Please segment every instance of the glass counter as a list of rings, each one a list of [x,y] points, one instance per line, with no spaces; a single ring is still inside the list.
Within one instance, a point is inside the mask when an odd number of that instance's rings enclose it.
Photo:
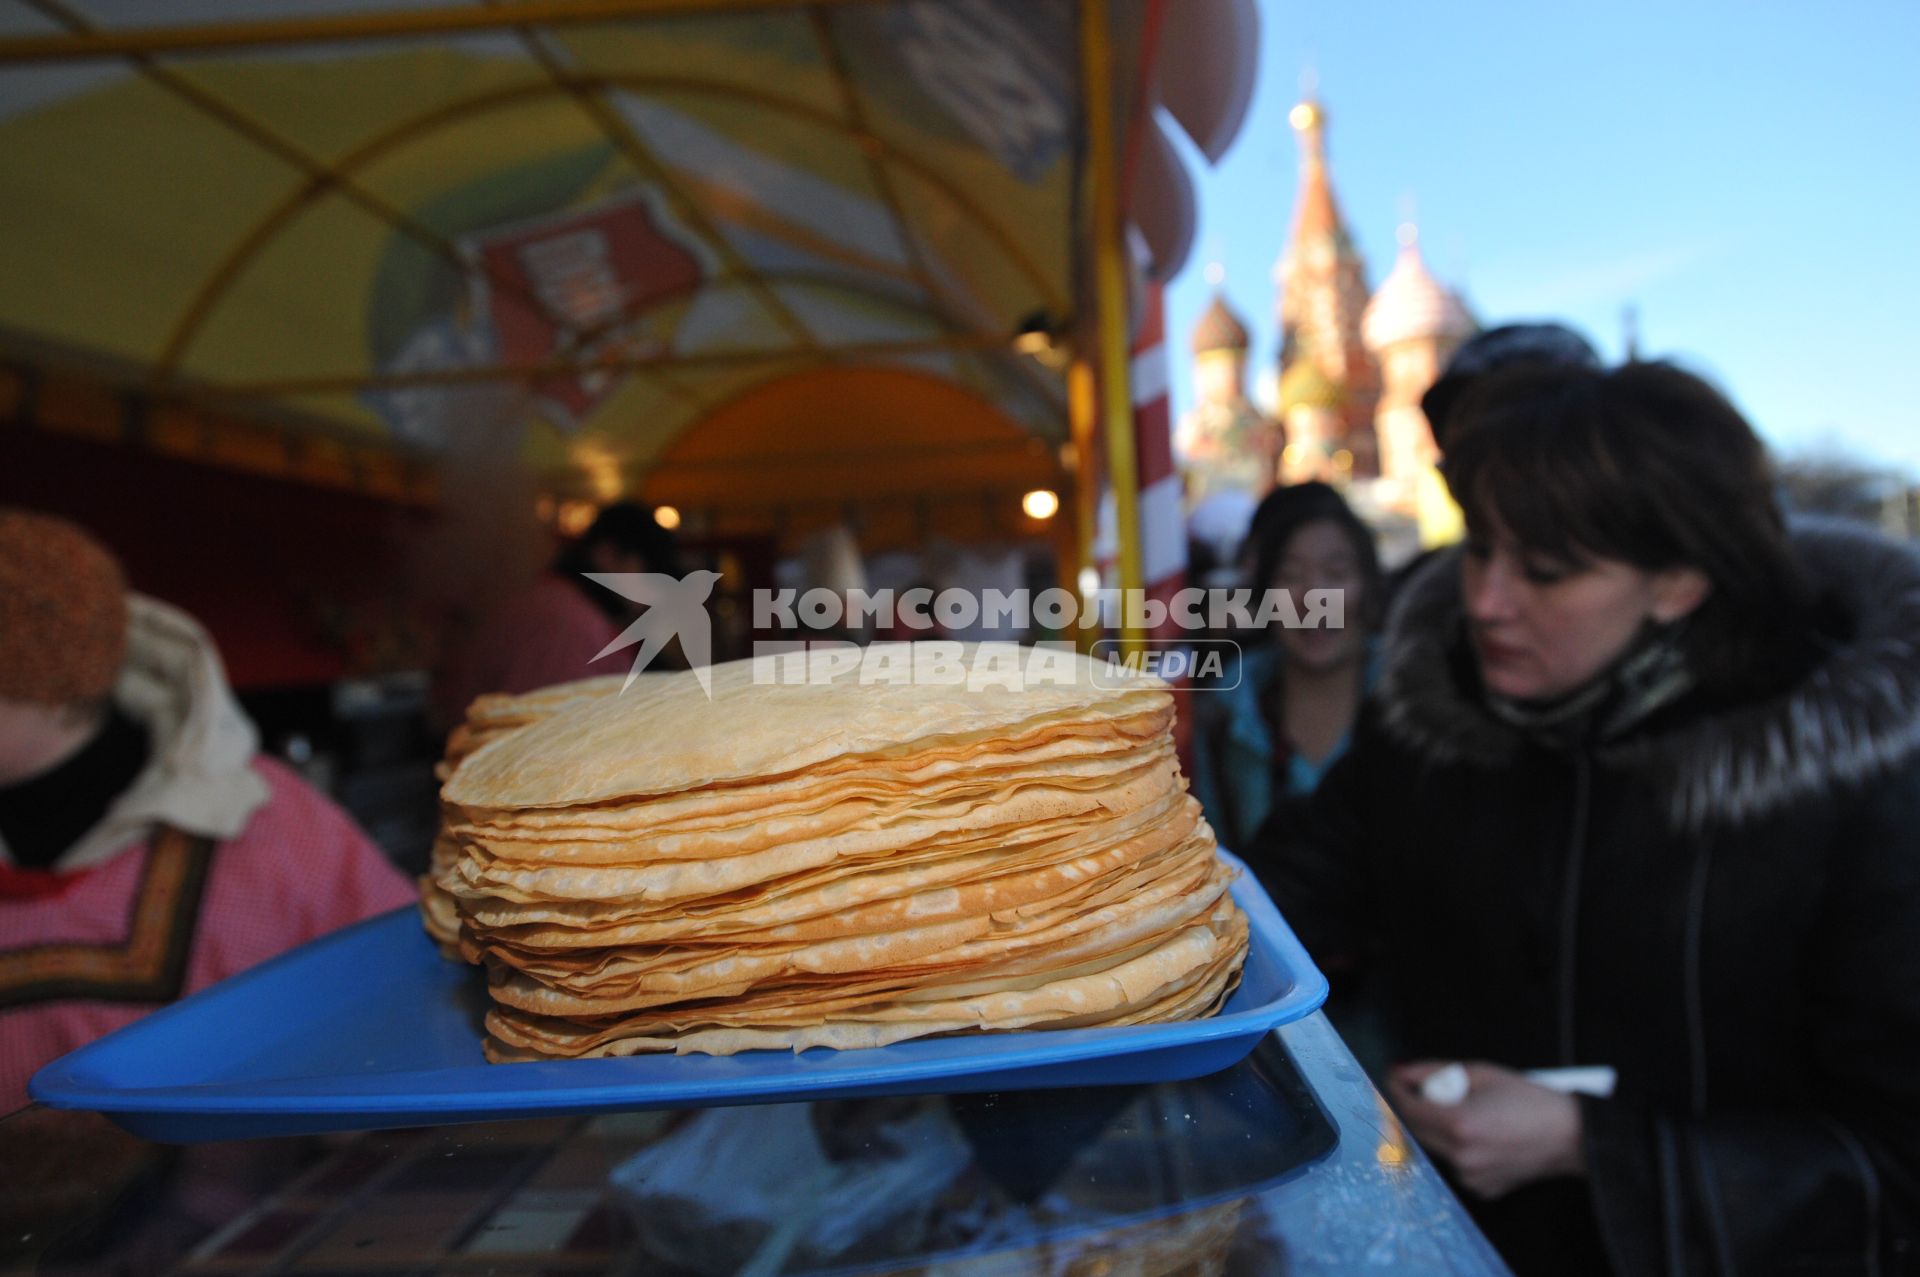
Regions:
[[[92,1116],[31,1107],[0,1122],[1,1271],[71,1274],[640,1274],[680,1277],[858,1274],[993,1275],[1499,1273],[1507,1271],[1320,1014],[1276,1031],[1241,1065],[1204,1079],[1147,1086],[805,1103],[612,1115],[173,1147],[147,1144]]]

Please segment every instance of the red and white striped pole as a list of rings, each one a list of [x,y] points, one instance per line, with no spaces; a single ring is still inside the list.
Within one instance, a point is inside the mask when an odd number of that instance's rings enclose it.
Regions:
[[[1174,595],[1185,586],[1187,551],[1181,480],[1175,466],[1172,445],[1169,366],[1166,347],[1163,288],[1157,281],[1141,282],[1136,329],[1131,342],[1129,382],[1133,401],[1131,419],[1138,470],[1138,519],[1144,613],[1165,612],[1143,633],[1152,648],[1162,650],[1185,634],[1170,609]],[[1111,588],[1127,584],[1117,579],[1117,509],[1111,485],[1103,484],[1095,558],[1102,585]],[[1190,717],[1183,703],[1176,728],[1176,741],[1185,755]],[[1105,618],[1116,627],[1124,620],[1124,613]],[[1175,680],[1177,694],[1185,690],[1185,678]],[[1141,607],[1139,601],[1127,601],[1122,606]]]
[[[1171,612],[1172,597],[1186,585],[1187,548],[1182,485],[1173,457],[1168,354],[1165,343],[1165,310],[1162,284],[1149,280],[1143,289],[1141,317],[1133,344],[1131,378],[1140,492],[1141,556],[1146,597],[1168,611],[1149,632],[1149,639],[1176,640],[1184,634]],[[1177,710],[1174,736],[1183,767],[1190,767],[1192,713],[1188,700],[1188,678],[1174,680]]]
[[[1169,608],[1174,594],[1184,586],[1187,552],[1181,482],[1174,463],[1162,284],[1149,280],[1142,291],[1140,321],[1132,344],[1130,385],[1132,389],[1136,454],[1138,461],[1142,571],[1147,598]],[[1181,631],[1170,614],[1147,632],[1150,639],[1179,638]]]
[[[1146,598],[1167,606],[1185,581],[1186,544],[1181,481],[1174,464],[1162,285],[1148,280],[1143,286],[1137,329],[1131,341],[1129,382],[1133,400],[1131,416],[1139,487],[1138,506],[1143,586]],[[1111,484],[1103,481],[1095,561],[1103,585],[1109,588],[1125,584],[1117,580],[1116,506]],[[1148,629],[1145,638],[1176,638],[1182,633],[1170,614]]]

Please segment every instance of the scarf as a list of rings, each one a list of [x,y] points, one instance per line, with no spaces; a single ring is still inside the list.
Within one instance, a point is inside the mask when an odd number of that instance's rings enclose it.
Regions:
[[[1618,739],[1693,689],[1697,683],[1683,648],[1685,622],[1662,625],[1649,624],[1636,642],[1615,662],[1581,686],[1558,697],[1542,700],[1522,700],[1482,692],[1488,709],[1496,717],[1538,741],[1557,747],[1607,743]]]

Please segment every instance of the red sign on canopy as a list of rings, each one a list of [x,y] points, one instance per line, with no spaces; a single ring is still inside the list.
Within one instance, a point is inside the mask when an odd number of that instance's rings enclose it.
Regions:
[[[484,265],[487,287],[482,312],[490,317],[498,360],[510,364],[628,358],[658,353],[666,346],[667,325],[647,322],[650,312],[671,297],[691,294],[703,277],[699,258],[659,226],[646,200],[635,198],[478,236],[473,243]],[[542,380],[534,391],[559,425],[576,427],[621,385],[627,374],[615,367],[570,373]]]

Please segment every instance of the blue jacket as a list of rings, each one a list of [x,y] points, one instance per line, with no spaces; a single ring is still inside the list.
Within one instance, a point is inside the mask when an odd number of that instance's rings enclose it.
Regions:
[[[1272,809],[1275,800],[1272,763],[1275,744],[1262,707],[1270,701],[1282,664],[1281,654],[1269,643],[1247,648],[1241,662],[1242,677],[1236,686],[1219,689],[1195,688],[1192,789],[1221,843],[1230,849],[1245,848]],[[1350,735],[1342,737],[1325,758],[1315,762],[1295,753],[1289,757],[1285,796],[1304,796],[1313,792],[1328,769],[1346,752]],[[1363,689],[1371,689],[1377,673],[1377,652],[1370,646],[1363,678]]]

